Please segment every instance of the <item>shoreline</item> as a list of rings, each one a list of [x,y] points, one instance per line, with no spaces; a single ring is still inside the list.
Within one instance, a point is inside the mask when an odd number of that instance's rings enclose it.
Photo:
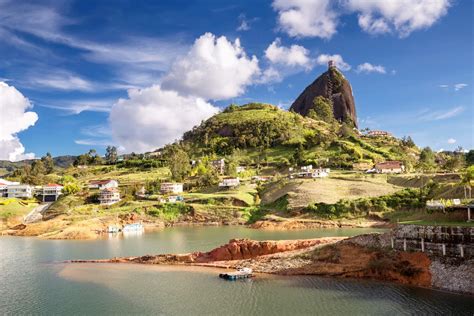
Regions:
[[[439,264],[442,260],[421,252],[406,252],[389,249],[385,246],[389,240],[389,234],[368,234],[360,236],[350,237],[331,237],[311,239],[269,241],[255,241],[247,239],[232,239],[226,244],[207,252],[196,252],[180,254],[166,254],[93,260],[73,260],[65,262],[75,264],[81,263],[159,265],[165,265],[227,269],[235,269],[239,267],[251,267],[255,273],[290,276],[307,275],[342,278],[375,280],[433,289],[440,289],[448,292],[474,295],[472,287],[468,283],[467,287],[454,290],[448,286],[461,276],[452,275],[446,278],[441,282],[435,278],[433,274],[440,272],[433,268],[433,264]],[[459,264],[469,267],[474,261],[468,258]],[[445,262],[446,272],[453,266]],[[461,278],[469,278],[472,276],[466,275]]]
[[[165,222],[160,220],[152,221],[138,218],[133,220],[126,220],[121,224],[127,224],[138,221],[142,221],[145,228],[144,233],[157,231],[171,227],[204,227],[227,226],[239,226],[259,230],[304,230],[334,228],[339,228],[343,229],[348,228],[392,228],[393,224],[384,221],[362,220],[327,220],[311,219],[289,218],[268,219],[262,220],[249,224],[238,221],[198,221],[190,220]],[[117,223],[111,218],[91,218],[78,221],[74,221],[66,217],[59,217],[54,219],[28,224],[19,224],[0,231],[0,236],[36,237],[34,238],[57,240],[88,240],[101,239],[109,235],[106,231],[108,225],[113,225]]]

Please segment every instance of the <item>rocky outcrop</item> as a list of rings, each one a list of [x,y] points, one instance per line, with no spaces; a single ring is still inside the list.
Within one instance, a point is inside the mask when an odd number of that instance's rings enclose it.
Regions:
[[[224,261],[230,261],[252,259],[274,254],[295,251],[295,250],[306,249],[319,245],[337,242],[345,238],[343,237],[328,237],[324,238],[297,240],[259,241],[244,239],[232,239],[226,244],[207,252],[195,252],[184,254],[170,254],[148,255],[137,257],[127,257],[98,260],[74,260],[73,262],[121,263],[160,264],[199,264],[212,263]]]
[[[313,108],[313,101],[317,96],[322,96],[332,101],[334,116],[338,121],[347,121],[349,118],[357,128],[357,120],[355,103],[351,86],[349,82],[336,67],[332,66],[326,72],[321,75],[303,91],[293,103],[290,109],[304,116],[306,116],[311,108]]]

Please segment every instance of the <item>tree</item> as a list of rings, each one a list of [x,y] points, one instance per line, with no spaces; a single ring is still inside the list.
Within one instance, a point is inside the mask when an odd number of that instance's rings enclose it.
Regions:
[[[67,195],[72,194],[79,192],[80,188],[78,184],[77,183],[69,182],[70,183],[66,183],[63,187],[62,192]]]
[[[190,160],[188,154],[183,150],[177,146],[171,146],[168,153],[169,157],[168,159],[168,163],[172,176],[173,180],[181,181],[189,174],[190,170]]]
[[[105,157],[107,162],[107,163],[112,164],[116,163],[117,159],[117,148],[114,146],[107,146],[106,151]]]
[[[413,140],[410,136],[404,136],[401,140],[402,145],[406,147],[414,147],[416,146]]]
[[[471,184],[474,180],[474,166],[469,166],[464,173],[461,178],[461,184],[463,185],[464,189],[465,199],[467,199],[467,191],[469,191],[469,198],[472,198],[472,193]]]
[[[470,165],[474,165],[474,151],[472,148],[468,153],[467,152],[465,156],[467,165],[472,166]]]
[[[435,162],[435,155],[431,148],[430,147],[426,147],[422,149],[418,163],[418,168],[424,171],[430,171],[434,169],[436,165]]]
[[[34,176],[42,176],[46,174],[46,169],[42,161],[40,160],[36,160],[32,163],[31,174]]]
[[[53,172],[54,168],[54,162],[52,157],[50,153],[48,152],[46,155],[41,158],[42,163],[43,162],[46,172],[46,174],[49,174]]]
[[[308,112],[308,116],[312,118],[321,120],[330,123],[334,121],[334,116],[333,107],[329,99],[326,98],[322,96],[317,96],[313,101],[313,105],[312,109]]]
[[[444,168],[447,170],[452,171],[456,171],[461,169],[465,166],[465,162],[466,163],[464,154],[462,153],[455,152],[454,154],[448,157],[446,163],[445,161]]]

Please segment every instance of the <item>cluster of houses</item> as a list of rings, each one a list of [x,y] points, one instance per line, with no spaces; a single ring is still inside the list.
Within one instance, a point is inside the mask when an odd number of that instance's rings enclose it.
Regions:
[[[289,178],[293,179],[294,178],[324,178],[329,176],[330,170],[329,168],[319,168],[313,169],[313,165],[308,165],[300,167],[300,170],[295,171],[293,168],[289,168]]]
[[[371,137],[392,137],[392,134],[386,131],[378,130],[371,130],[366,133],[366,136]]]
[[[120,192],[118,189],[118,181],[111,179],[106,180],[93,180],[89,182],[88,187],[90,189],[99,189],[99,203],[102,205],[111,205],[116,203],[121,200],[120,196]]]
[[[34,186],[26,184],[22,184],[18,182],[14,182],[3,179],[0,179],[0,197],[16,198],[21,199],[30,199],[35,196],[39,198],[42,202],[53,202],[57,200],[62,193],[63,186],[58,184],[53,183],[40,186]]]

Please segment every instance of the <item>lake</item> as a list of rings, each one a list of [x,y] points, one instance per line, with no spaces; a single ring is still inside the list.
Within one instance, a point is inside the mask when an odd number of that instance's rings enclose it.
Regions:
[[[163,253],[179,253],[199,250],[205,251],[225,243],[232,238],[249,238],[257,240],[311,238],[330,236],[347,236],[376,231],[376,229],[332,229],[285,231],[266,231],[254,230],[243,227],[176,227],[149,234],[116,237],[90,241],[68,241],[42,240],[34,238],[0,237],[0,314],[105,314],[228,315],[250,314],[267,315],[303,314],[322,315],[399,315],[403,314],[458,315],[473,315],[474,301],[472,297],[373,281],[333,279],[309,276],[290,277],[278,276],[260,276],[254,279],[230,282],[219,279],[214,269],[131,265],[95,264],[63,264],[63,260],[78,259],[91,259]]]

